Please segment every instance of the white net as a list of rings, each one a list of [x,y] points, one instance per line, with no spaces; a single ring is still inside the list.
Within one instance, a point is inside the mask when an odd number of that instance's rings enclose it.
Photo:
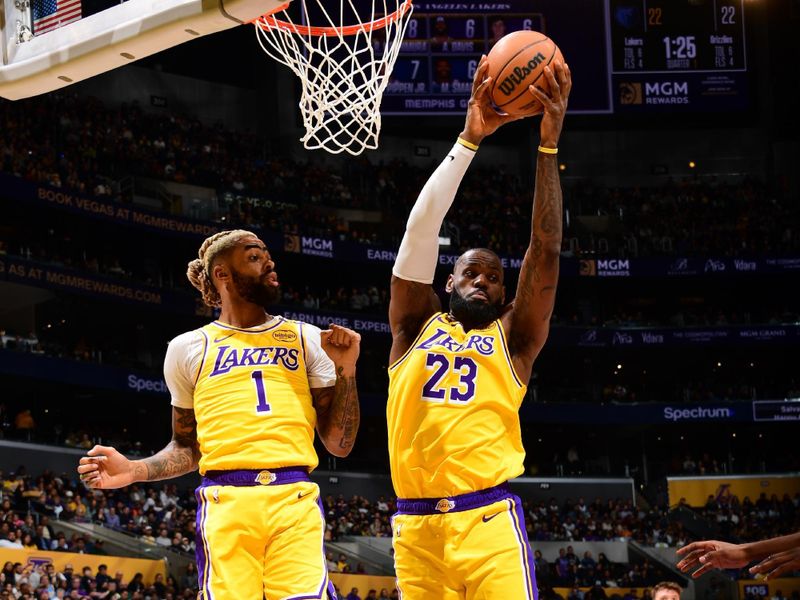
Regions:
[[[267,54],[291,69],[300,80],[302,92],[299,105],[306,133],[301,139],[306,149],[322,149],[335,154],[346,152],[357,155],[368,149],[377,149],[381,124],[380,103],[399,52],[412,9],[411,0],[362,0],[357,7],[353,0],[340,0],[338,10],[333,12],[333,2],[326,2],[328,9],[323,6],[324,0],[294,0],[302,3],[303,14],[316,16],[322,23],[309,22],[308,26],[295,23],[286,10],[255,20],[258,42]]]

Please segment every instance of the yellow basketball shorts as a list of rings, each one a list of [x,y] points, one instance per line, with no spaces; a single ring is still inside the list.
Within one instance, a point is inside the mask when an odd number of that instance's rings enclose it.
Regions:
[[[306,469],[289,468],[266,471],[220,471],[207,473],[196,493],[198,503],[196,549],[200,595],[201,600],[336,600],[334,589],[328,577],[323,544],[325,525],[318,486],[309,480]]]
[[[403,600],[538,600],[533,558],[525,527],[520,499],[504,484],[490,489],[449,498],[433,499],[397,500],[398,511],[393,517],[393,543],[398,587]]]

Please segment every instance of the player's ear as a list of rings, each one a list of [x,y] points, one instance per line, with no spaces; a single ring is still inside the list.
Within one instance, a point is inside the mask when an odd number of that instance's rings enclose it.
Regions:
[[[454,284],[454,278],[452,274],[451,273],[448,277],[445,287],[445,291],[448,293],[452,293]]]
[[[223,283],[227,283],[230,279],[230,271],[228,266],[221,262],[216,264],[212,268],[212,274],[213,278],[218,280]]]

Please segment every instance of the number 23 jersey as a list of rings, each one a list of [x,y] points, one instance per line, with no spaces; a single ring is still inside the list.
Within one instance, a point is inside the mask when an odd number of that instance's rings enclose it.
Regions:
[[[217,321],[179,336],[170,342],[165,359],[165,378],[171,394],[173,406],[194,409],[201,455],[199,469],[202,474],[211,470],[266,469],[293,466],[315,468],[318,460],[313,444],[316,413],[312,403],[311,388],[322,388],[335,385],[335,366],[320,345],[320,329],[305,323],[275,317],[260,326],[246,329],[238,328]]]
[[[389,367],[389,394],[387,406],[390,464],[396,494],[402,498],[441,498],[493,487],[523,473],[525,452],[522,444],[518,411],[527,389],[514,372],[501,322],[497,319],[484,329],[474,329],[465,333],[462,324],[439,312],[426,322],[415,341],[401,358]]]

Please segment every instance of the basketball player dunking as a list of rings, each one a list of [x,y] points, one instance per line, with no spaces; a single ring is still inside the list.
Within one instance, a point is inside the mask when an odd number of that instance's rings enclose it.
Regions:
[[[549,96],[532,87],[529,92],[543,103],[530,243],[523,259],[515,300],[506,304],[502,262],[492,250],[474,249],[461,254],[445,286],[450,296],[449,312],[441,312],[440,301],[431,286],[438,260],[438,233],[462,178],[482,140],[513,117],[497,115],[488,99],[487,63],[484,56],[477,70],[464,128],[456,144],[425,185],[412,210],[395,263],[391,283],[390,322],[393,336],[389,372],[390,379],[387,412],[392,478],[398,501],[393,523],[396,573],[403,600],[532,600],[538,597],[532,553],[528,542],[520,500],[509,491],[506,481],[523,473],[524,454],[518,413],[535,360],[547,337],[557,284],[562,230],[562,201],[556,152],[571,87],[571,75],[566,65],[544,70],[551,89]]]
[[[336,326],[322,332],[314,326],[269,315],[264,310],[279,299],[279,286],[274,264],[264,243],[250,231],[225,231],[209,237],[200,247],[199,258],[189,263],[188,277],[208,305],[222,307],[219,320],[179,336],[169,344],[165,361],[165,377],[173,400],[173,439],[162,451],[147,459],[130,461],[112,448],[95,446],[77,467],[83,481],[93,488],[119,488],[135,482],[160,480],[199,470],[204,478],[196,493],[198,504],[196,540],[200,597],[206,600],[262,600],[335,598],[323,553],[324,518],[319,501],[319,490],[307,474],[319,463],[313,446],[314,426],[328,451],[337,456],[347,456],[353,446],[360,418],[354,372],[361,339],[354,331]]]

